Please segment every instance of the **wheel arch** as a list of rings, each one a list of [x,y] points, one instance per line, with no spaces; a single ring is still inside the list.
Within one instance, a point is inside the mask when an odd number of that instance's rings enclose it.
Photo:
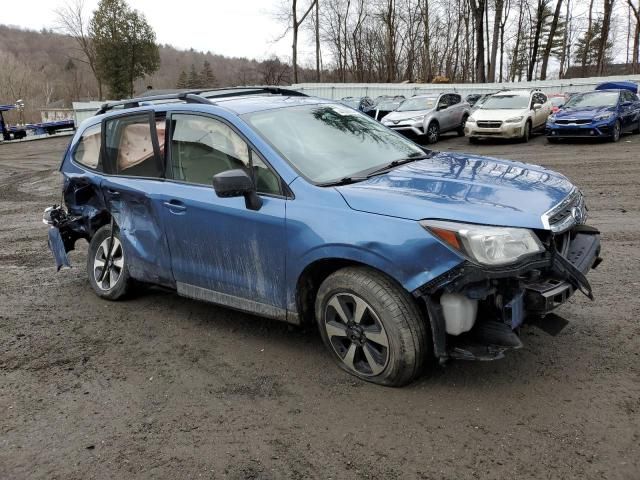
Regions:
[[[375,262],[367,261],[359,259],[340,257],[328,257],[314,260],[305,267],[297,278],[295,289],[295,304],[298,314],[298,320],[300,324],[313,324],[315,316],[315,303],[318,290],[323,281],[338,270],[349,267],[365,267],[385,276],[405,290],[405,288],[400,280],[381,268],[381,265],[374,265]]]

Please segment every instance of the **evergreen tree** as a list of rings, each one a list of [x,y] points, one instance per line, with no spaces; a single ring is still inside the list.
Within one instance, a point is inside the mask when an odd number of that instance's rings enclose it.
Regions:
[[[156,71],[160,62],[158,46],[155,42],[155,33],[142,14],[130,8],[124,0],[100,0],[99,4],[90,21],[90,32],[96,55],[96,65],[100,75],[109,88],[111,98],[117,99],[133,95],[133,84],[135,80]]]
[[[598,19],[593,22],[591,33],[591,40],[589,44],[589,48],[586,55],[586,66],[597,65],[599,46],[603,40],[601,35],[602,29],[602,19]],[[582,57],[585,47],[586,39],[589,34],[588,30],[584,35],[577,40],[574,52],[574,58],[576,63],[581,63]],[[604,55],[604,65],[611,64],[613,61],[612,51],[614,43],[607,39],[606,41]]]
[[[186,72],[182,70],[178,78],[177,85],[176,83],[176,88],[180,89],[184,89],[188,88],[188,80]]]
[[[201,84],[203,88],[214,87],[218,85],[216,77],[212,70],[209,62],[205,59],[203,66],[200,76]]]
[[[196,70],[194,64],[192,64],[191,67],[187,80],[187,88],[201,88],[202,86],[200,76]]]

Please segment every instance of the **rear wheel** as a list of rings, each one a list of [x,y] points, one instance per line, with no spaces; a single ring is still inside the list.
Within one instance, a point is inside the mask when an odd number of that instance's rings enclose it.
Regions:
[[[431,122],[428,127],[426,132],[427,142],[430,144],[436,143],[439,139],[440,131],[438,123],[435,122]]]
[[[617,120],[614,125],[610,139],[611,142],[618,142],[621,136],[621,125],[619,120]]]
[[[92,238],[89,246],[87,258],[87,271],[90,283],[95,293],[100,297],[111,300],[119,299],[129,293],[133,282],[129,275],[125,252],[121,241],[120,232],[116,229],[112,237],[110,224],[99,229]]]
[[[409,383],[420,373],[425,362],[431,355],[428,327],[413,298],[395,282],[379,272],[363,267],[350,267],[338,271],[328,277],[319,288],[316,300],[316,318],[322,338],[332,357],[341,368],[353,375],[366,381],[389,386],[399,386]]]

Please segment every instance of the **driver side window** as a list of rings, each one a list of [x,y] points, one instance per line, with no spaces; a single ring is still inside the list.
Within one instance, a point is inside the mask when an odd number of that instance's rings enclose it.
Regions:
[[[258,193],[281,195],[280,178],[268,168],[260,158],[238,134],[226,124],[218,120],[204,116],[187,114],[176,114],[171,117],[171,137],[170,148],[171,153],[170,178],[200,185],[211,185],[213,176],[224,171],[236,169],[243,169],[253,177]]]

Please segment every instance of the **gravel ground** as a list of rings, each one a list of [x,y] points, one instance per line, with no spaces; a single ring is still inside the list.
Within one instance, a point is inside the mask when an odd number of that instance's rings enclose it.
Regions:
[[[527,144],[499,143],[470,146],[464,138],[444,137],[437,149],[466,151],[542,164],[568,175],[587,194],[591,223],[602,230],[604,264],[589,275],[597,298],[595,303],[578,294],[558,312],[572,323],[554,338],[532,326],[523,332],[524,348],[495,363],[458,362],[439,367],[408,387],[394,390],[359,382],[333,366],[316,332],[300,330],[153,289],[130,301],[111,303],[97,299],[85,279],[86,244],[70,255],[76,268],[57,273],[46,245],[46,227],[40,222],[42,209],[60,199],[58,165],[68,138],[0,146],[0,458],[0,479],[174,478],[271,478],[570,479],[640,479],[640,275],[640,136],[625,136],[619,144],[585,143],[550,145],[539,136]]]

